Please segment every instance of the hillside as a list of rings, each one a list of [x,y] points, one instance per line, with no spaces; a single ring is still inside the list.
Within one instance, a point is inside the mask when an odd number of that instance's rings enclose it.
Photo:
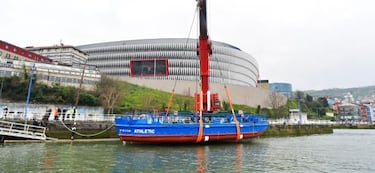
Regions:
[[[171,93],[161,91],[149,88],[143,87],[128,83],[124,82],[119,82],[121,86],[123,95],[122,99],[118,102],[117,106],[118,106],[120,110],[127,111],[162,110],[166,107],[170,98]],[[174,95],[172,104],[171,105],[171,110],[193,110],[194,106],[193,103],[193,99],[194,98],[180,95]]]
[[[328,96],[332,98],[344,98],[344,96],[348,93],[352,94],[354,98],[364,98],[373,96],[375,93],[375,86],[368,86],[364,87],[348,88],[341,89],[337,88],[321,90],[311,90],[303,91],[306,93],[312,96],[317,97],[321,97]]]
[[[132,84],[125,82],[121,81],[117,81],[121,87],[122,92],[124,96],[117,102],[116,106],[119,112],[146,111],[156,110],[163,111],[166,106],[167,107],[169,99],[170,99],[171,93]],[[170,111],[194,111],[194,101],[193,97],[176,94],[175,93],[171,103]],[[235,110],[241,109],[247,112],[255,112],[255,109],[245,105],[240,105],[234,104],[233,106]],[[223,106],[222,110],[229,110],[229,105],[224,101],[222,106]]]

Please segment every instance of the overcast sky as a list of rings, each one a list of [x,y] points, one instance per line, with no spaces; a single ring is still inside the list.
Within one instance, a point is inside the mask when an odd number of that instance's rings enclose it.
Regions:
[[[332,88],[345,88],[375,85],[374,71],[375,67],[375,1],[369,0],[208,0],[208,29],[211,40],[223,42],[233,45],[252,55],[258,61],[260,72],[260,79],[267,79],[271,82],[284,82],[291,83],[294,90],[325,89]],[[73,46],[100,42],[152,38],[197,38],[197,17],[195,21],[193,30],[189,37],[189,30],[194,18],[196,0],[31,0],[1,0],[0,5],[0,39],[21,47],[32,46],[47,46],[62,43]]]

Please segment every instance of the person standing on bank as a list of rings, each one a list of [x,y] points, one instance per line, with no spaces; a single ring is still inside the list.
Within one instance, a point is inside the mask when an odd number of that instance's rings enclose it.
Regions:
[[[71,130],[71,140],[74,140],[75,134],[76,134],[77,126],[76,122],[74,120]]]
[[[58,120],[59,119],[58,115],[59,116],[58,112],[58,108],[54,108],[53,112],[54,118],[54,120]]]
[[[6,105],[3,109],[3,116],[5,120],[8,113],[8,107]]]
[[[75,106],[74,105],[73,110],[72,119],[75,120],[76,115],[77,111]]]
[[[33,119],[32,125],[35,126],[39,126],[39,122],[34,118]],[[35,128],[37,127],[33,127],[33,133],[34,135],[37,129]]]

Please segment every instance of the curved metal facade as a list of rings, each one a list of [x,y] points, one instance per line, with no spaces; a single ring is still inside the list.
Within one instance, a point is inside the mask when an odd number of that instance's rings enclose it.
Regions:
[[[130,60],[164,59],[168,59],[168,76],[143,76],[142,78],[166,80],[182,80],[195,81],[200,79],[199,74],[199,57],[196,52],[197,46],[197,39],[170,38],[164,39],[150,39],[138,40],[120,41],[100,43],[77,46],[77,48],[89,54],[88,63],[98,67],[102,74],[114,76],[130,76]],[[225,43],[213,41],[211,44],[212,50],[212,54],[209,58],[210,74],[210,81],[215,83],[230,84],[246,86],[255,86],[259,75],[258,63],[252,56],[231,45]]]

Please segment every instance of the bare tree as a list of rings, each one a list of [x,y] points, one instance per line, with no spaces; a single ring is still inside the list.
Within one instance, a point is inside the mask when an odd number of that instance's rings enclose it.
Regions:
[[[114,104],[118,101],[121,95],[120,91],[114,86],[110,86],[103,91],[105,92],[102,92],[101,96],[103,100],[106,109],[108,114],[113,113],[113,108]]]
[[[284,99],[285,101],[284,97],[279,94],[275,92],[271,92],[269,95],[268,104],[272,109],[276,109],[283,105],[285,103]]]
[[[113,109],[116,102],[122,97],[122,93],[119,85],[116,81],[108,77],[104,76],[103,75],[100,82],[98,85],[98,92],[100,93],[100,97],[102,100],[102,104],[107,111],[108,115],[110,113],[113,113]]]
[[[286,101],[286,98],[280,94],[276,92],[271,92],[269,95],[268,104],[274,111],[276,119],[277,118],[282,117],[284,113],[284,110],[282,106],[285,105]]]

